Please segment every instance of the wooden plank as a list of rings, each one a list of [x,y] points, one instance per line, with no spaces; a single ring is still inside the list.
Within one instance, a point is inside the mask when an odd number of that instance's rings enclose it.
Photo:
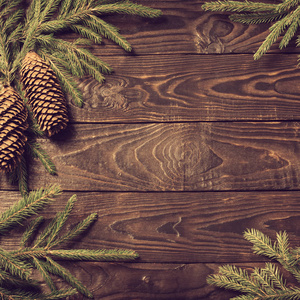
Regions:
[[[116,71],[113,75],[107,75],[107,81],[102,85],[89,78],[83,79],[79,85],[83,92],[85,100],[85,108],[78,108],[71,104],[71,115],[74,122],[103,122],[107,123],[118,122],[124,123],[149,122],[221,121],[254,120],[300,120],[300,88],[298,83],[300,79],[299,71],[297,67],[297,55],[268,55],[257,61],[253,61],[252,55],[222,55],[218,56],[184,55],[160,55],[158,56],[117,57],[106,59]]]
[[[93,293],[95,299],[115,300],[134,299],[146,299],[150,300],[155,299],[186,299],[224,300],[239,294],[230,291],[226,291],[206,284],[206,277],[217,269],[218,265],[210,264],[135,264],[117,264],[81,263],[69,267],[72,273],[84,283]],[[77,298],[78,299],[87,299],[82,297]]]
[[[134,299],[146,299],[150,300],[155,299],[166,299],[189,300],[195,299],[210,300],[227,300],[239,294],[232,291],[228,291],[208,285],[206,281],[207,276],[213,273],[217,273],[218,265],[214,264],[115,264],[86,264],[82,263],[78,266],[70,266],[71,271],[93,292],[95,299],[115,300]],[[253,263],[249,266],[242,264],[235,264],[250,272],[256,267],[264,267],[264,264]],[[295,283],[291,275],[284,273],[289,283]],[[78,299],[86,299],[81,297]]]
[[[300,209],[299,192],[224,192],[204,193],[110,193],[77,193],[78,200],[64,230],[69,230],[91,213],[98,212],[98,219],[87,234],[75,243],[70,243],[66,248],[88,248],[92,249],[113,248],[135,249],[140,254],[139,263],[227,263],[238,262],[251,263],[264,261],[263,257],[253,254],[251,249],[252,245],[243,238],[242,234],[248,228],[256,228],[274,239],[278,231],[286,230],[289,234],[291,247],[299,247],[300,223],[299,217]],[[67,201],[74,193],[65,193],[42,213],[46,219],[46,225],[58,211],[62,211]],[[15,249],[18,245],[18,238],[23,230],[15,230],[11,235],[1,238],[1,247],[5,249]],[[14,202],[12,195],[16,198],[18,193],[12,193],[0,192],[1,212]]]
[[[129,16],[122,16],[118,15],[104,17],[106,21],[118,27],[129,42],[133,46],[134,54],[142,55],[151,54],[194,54],[199,53],[203,54],[212,53],[252,53],[257,50],[269,32],[269,24],[257,25],[244,25],[239,23],[231,22],[226,13],[214,12],[204,12],[201,7],[205,1],[193,0],[187,0],[183,1],[179,0],[164,1],[158,0],[139,0],[138,3],[162,10],[162,17],[155,19],[151,19]],[[95,47],[95,51],[101,55],[106,56],[125,55],[125,52],[118,46],[109,41],[105,40],[102,46]],[[300,51],[295,46],[293,41],[285,51],[292,52]],[[271,52],[279,52],[278,46],[279,41],[272,47]],[[73,36],[67,36],[68,40],[74,38]]]
[[[271,190],[294,189],[299,190],[300,186],[299,178],[300,170],[299,160],[300,150],[299,122],[249,123],[215,123],[140,124],[78,124],[53,140],[41,139],[40,143],[56,164],[58,171],[58,176],[48,175],[39,161],[30,163],[30,187],[34,189],[45,186],[49,183],[58,183],[66,190],[93,191],[209,191],[232,190]],[[3,188],[11,186],[5,184],[3,177]]]

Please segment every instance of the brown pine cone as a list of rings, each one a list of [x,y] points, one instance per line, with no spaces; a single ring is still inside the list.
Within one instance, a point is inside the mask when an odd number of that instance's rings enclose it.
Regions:
[[[25,95],[32,110],[34,118],[36,119],[42,131],[44,131],[46,135],[50,137],[66,127],[68,122],[67,104],[66,99],[62,91],[56,75],[48,63],[35,52],[29,52],[25,57],[22,63],[21,72],[21,81],[23,84],[23,88],[25,91]]]
[[[17,165],[20,161],[22,155],[24,151],[25,144],[27,140],[27,138],[23,132],[28,128],[27,117],[28,113],[23,101],[16,91],[10,86],[5,86],[0,92],[0,169],[6,172],[11,172]]]

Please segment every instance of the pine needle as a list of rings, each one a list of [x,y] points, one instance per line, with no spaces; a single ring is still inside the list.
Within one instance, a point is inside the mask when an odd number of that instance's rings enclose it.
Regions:
[[[4,250],[0,249],[0,265],[3,270],[10,273],[13,276],[15,276],[23,280],[27,280],[29,278],[30,272],[30,268],[28,264],[21,260],[13,256],[8,252]]]
[[[93,213],[84,220],[79,223],[79,224],[69,231],[68,232],[68,233],[61,237],[60,237],[53,242],[52,241],[51,248],[56,247],[61,244],[68,242],[77,237],[83,233],[90,227],[92,223],[96,221],[97,217],[97,213]]]
[[[28,141],[28,145],[30,148],[33,157],[39,158],[45,168],[49,174],[54,175],[58,174],[55,166],[48,154],[47,154],[45,150],[43,150],[39,143],[32,141]]]
[[[84,24],[105,37],[111,40],[120,46],[129,53],[132,49],[132,48],[128,41],[120,34],[118,28],[114,26],[95,16],[91,16],[88,20],[84,21]]]
[[[22,154],[21,160],[19,164],[9,175],[10,182],[13,183],[11,184],[17,183],[19,187],[19,190],[22,196],[26,196],[28,193],[28,178],[27,165],[26,160]]]
[[[246,24],[253,24],[270,23],[278,20],[284,17],[285,15],[286,14],[276,13],[253,13],[251,14],[234,14],[229,17],[232,21],[241,23]]]
[[[126,2],[120,2],[116,3],[99,5],[92,9],[93,14],[101,14],[99,15],[105,14],[116,13],[121,14],[136,15],[149,18],[156,18],[160,16],[161,16],[161,11],[156,9],[154,9],[137,4],[128,1]]]
[[[71,28],[73,31],[88,39],[92,40],[93,42],[97,44],[101,44],[102,40],[102,37],[98,33],[91,29],[81,25],[72,25]]]
[[[54,225],[51,229],[51,231],[48,235],[47,241],[46,248],[51,248],[51,247],[61,230],[68,218],[71,213],[77,199],[76,195],[73,195],[68,201],[66,205],[65,210],[62,212],[58,213],[55,219],[55,227]]]
[[[82,93],[81,92],[78,88],[77,84],[71,75],[66,70],[63,66],[59,64],[58,60],[53,56],[47,55],[49,63],[50,63],[51,67],[59,78],[62,88],[66,94],[69,94],[74,102],[78,107],[82,107],[84,102]]]
[[[122,261],[133,260],[139,257],[135,251],[123,249],[113,249],[109,250],[107,249],[101,250],[77,249],[75,250],[49,250],[49,254],[54,257],[67,260],[90,261]]]
[[[24,197],[15,204],[9,209],[3,213],[0,217],[0,235],[6,232],[10,229],[21,223],[26,219],[35,214],[42,209],[52,201],[54,197],[58,196],[61,192],[59,186],[54,185],[47,188],[38,190],[30,193]]]
[[[300,288],[293,286],[287,284],[277,266],[272,263],[266,263],[265,268],[255,268],[251,273],[245,270],[231,265],[225,265],[219,268],[219,274],[213,274],[207,277],[207,281],[208,283],[219,287],[237,291],[244,293],[245,294],[232,298],[236,300],[253,299],[286,300],[300,299]],[[298,252],[290,248],[286,231],[277,233],[277,238],[276,242],[272,243],[269,237],[257,230],[253,229],[249,229],[244,233],[244,237],[253,244],[254,253],[268,257],[272,259],[276,259],[279,263],[297,279],[298,283],[300,283],[299,266],[294,264],[298,259]]]
[[[29,226],[24,233],[21,240],[20,245],[22,247],[26,247],[29,242],[30,244],[30,241],[32,237],[36,232],[39,227],[44,220],[44,217],[40,216],[39,216],[31,222]]]
[[[40,273],[48,286],[52,292],[57,290],[52,279],[49,274],[47,268],[45,268],[45,264],[42,261],[35,257],[33,257],[32,260],[32,262],[35,267]]]
[[[221,0],[219,1],[214,1],[205,3],[202,7],[204,10],[215,11],[239,12],[255,12],[253,13],[262,12],[275,12],[277,8],[276,4],[271,4],[258,2],[246,1],[237,1],[227,0],[223,1]]]
[[[58,249],[58,246],[73,239],[86,231],[97,218],[97,214],[92,214],[79,223],[65,234],[61,235],[62,229],[71,213],[77,199],[75,194],[68,201],[63,211],[59,212],[43,230],[39,236],[35,239],[39,226],[43,220],[43,216],[39,216],[30,223],[23,235],[20,244],[20,249],[8,252],[0,249],[0,292],[0,297],[12,296],[16,299],[60,299],[64,295],[73,295],[77,291],[89,298],[93,297],[92,293],[76,278],[66,269],[55,260],[82,261],[127,261],[137,259],[138,255],[134,250],[118,249]],[[17,222],[19,223],[36,213],[48,202],[44,199],[52,199],[56,195],[60,193],[58,187],[54,186],[43,190],[39,190],[31,193],[13,207],[3,214],[0,224],[5,229],[11,228],[13,223]],[[38,291],[27,291],[25,287],[35,287],[34,282],[30,279],[31,269],[35,268],[39,272],[52,292],[49,294],[42,294]],[[58,276],[67,283],[71,285],[73,289],[58,291],[52,279],[52,275]],[[2,287],[1,283],[6,281],[13,283],[15,282],[17,286],[24,288],[9,290]],[[23,213],[24,207],[31,212]]]
[[[49,264],[48,270],[47,271],[62,278],[63,279],[78,291],[85,296],[89,298],[93,298],[93,296],[91,292],[75,277],[66,269],[49,257],[47,257],[47,261]]]
[[[234,14],[230,16],[230,20],[246,24],[274,23],[269,28],[270,32],[255,53],[253,58],[256,60],[262,57],[280,37],[283,33],[283,37],[279,44],[279,48],[282,49],[286,47],[295,35],[299,26],[300,18],[300,0],[290,0],[282,1],[282,3],[277,4],[273,4],[258,2],[247,1],[217,0],[219,1],[207,2],[202,6],[204,10],[233,12]]]

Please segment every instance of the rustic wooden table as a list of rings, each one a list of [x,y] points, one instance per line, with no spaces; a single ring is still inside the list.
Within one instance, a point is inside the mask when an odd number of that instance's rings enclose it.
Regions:
[[[206,284],[206,276],[217,271],[219,265],[232,263],[247,267],[261,264],[263,259],[252,253],[250,244],[243,239],[242,234],[246,228],[255,228],[274,238],[276,230],[288,230],[292,246],[299,246],[300,224],[300,130],[300,74],[298,68],[295,44],[280,52],[275,44],[270,52],[258,61],[253,61],[253,53],[268,33],[266,25],[248,26],[230,22],[226,14],[202,12],[200,0],[139,0],[138,3],[161,9],[164,16],[155,20],[126,16],[108,16],[107,20],[120,28],[122,33],[133,46],[134,52],[129,55],[107,40],[102,46],[93,47],[93,52],[111,65],[115,71],[102,86],[88,77],[79,81],[87,104],[79,109],[69,101],[72,121],[68,129],[51,140],[40,141],[57,166],[58,176],[48,175],[38,160],[31,163],[29,188],[34,189],[53,183],[59,183],[65,193],[44,213],[48,219],[61,209],[72,194],[78,194],[78,202],[70,220],[71,224],[93,212],[99,213],[99,219],[85,237],[73,246],[93,248],[131,248],[139,252],[141,258],[135,263],[82,263],[69,265],[71,271],[91,289],[97,299],[229,299],[234,293],[215,288]],[[20,198],[16,187],[9,184],[5,177],[1,175],[1,212]],[[10,237],[2,247],[16,247],[16,240]]]

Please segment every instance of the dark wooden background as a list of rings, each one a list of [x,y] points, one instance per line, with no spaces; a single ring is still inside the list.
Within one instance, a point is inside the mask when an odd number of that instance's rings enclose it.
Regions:
[[[79,81],[86,103],[83,109],[75,107],[70,100],[72,122],[67,130],[53,139],[40,141],[57,166],[58,176],[48,175],[38,160],[33,162],[30,171],[30,189],[36,189],[51,183],[59,183],[65,192],[45,213],[49,218],[62,209],[68,198],[76,192],[79,198],[69,224],[74,223],[95,211],[100,217],[88,234],[74,246],[93,248],[131,248],[139,252],[141,258],[133,263],[82,263],[69,265],[70,269],[91,289],[97,299],[229,299],[234,293],[215,288],[206,284],[206,276],[217,271],[219,266],[228,263],[249,267],[262,264],[263,258],[252,253],[250,244],[242,238],[243,231],[248,228],[259,229],[273,238],[278,230],[287,230],[292,246],[299,246],[300,236],[300,83],[300,73],[297,67],[297,50],[293,42],[285,51],[279,51],[276,44],[269,53],[258,61],[253,61],[253,54],[268,33],[268,25],[247,26],[231,22],[226,14],[202,12],[200,0],[141,0],[137,2],[162,10],[164,16],[154,20],[125,16],[108,16],[106,20],[121,28],[121,32],[133,46],[135,52],[128,54],[107,40],[102,46],[93,47],[93,53],[100,56],[115,69],[102,86],[88,77]],[[2,175],[0,196],[2,211],[19,199],[19,192]],[[5,247],[14,247],[16,240],[7,238]]]

